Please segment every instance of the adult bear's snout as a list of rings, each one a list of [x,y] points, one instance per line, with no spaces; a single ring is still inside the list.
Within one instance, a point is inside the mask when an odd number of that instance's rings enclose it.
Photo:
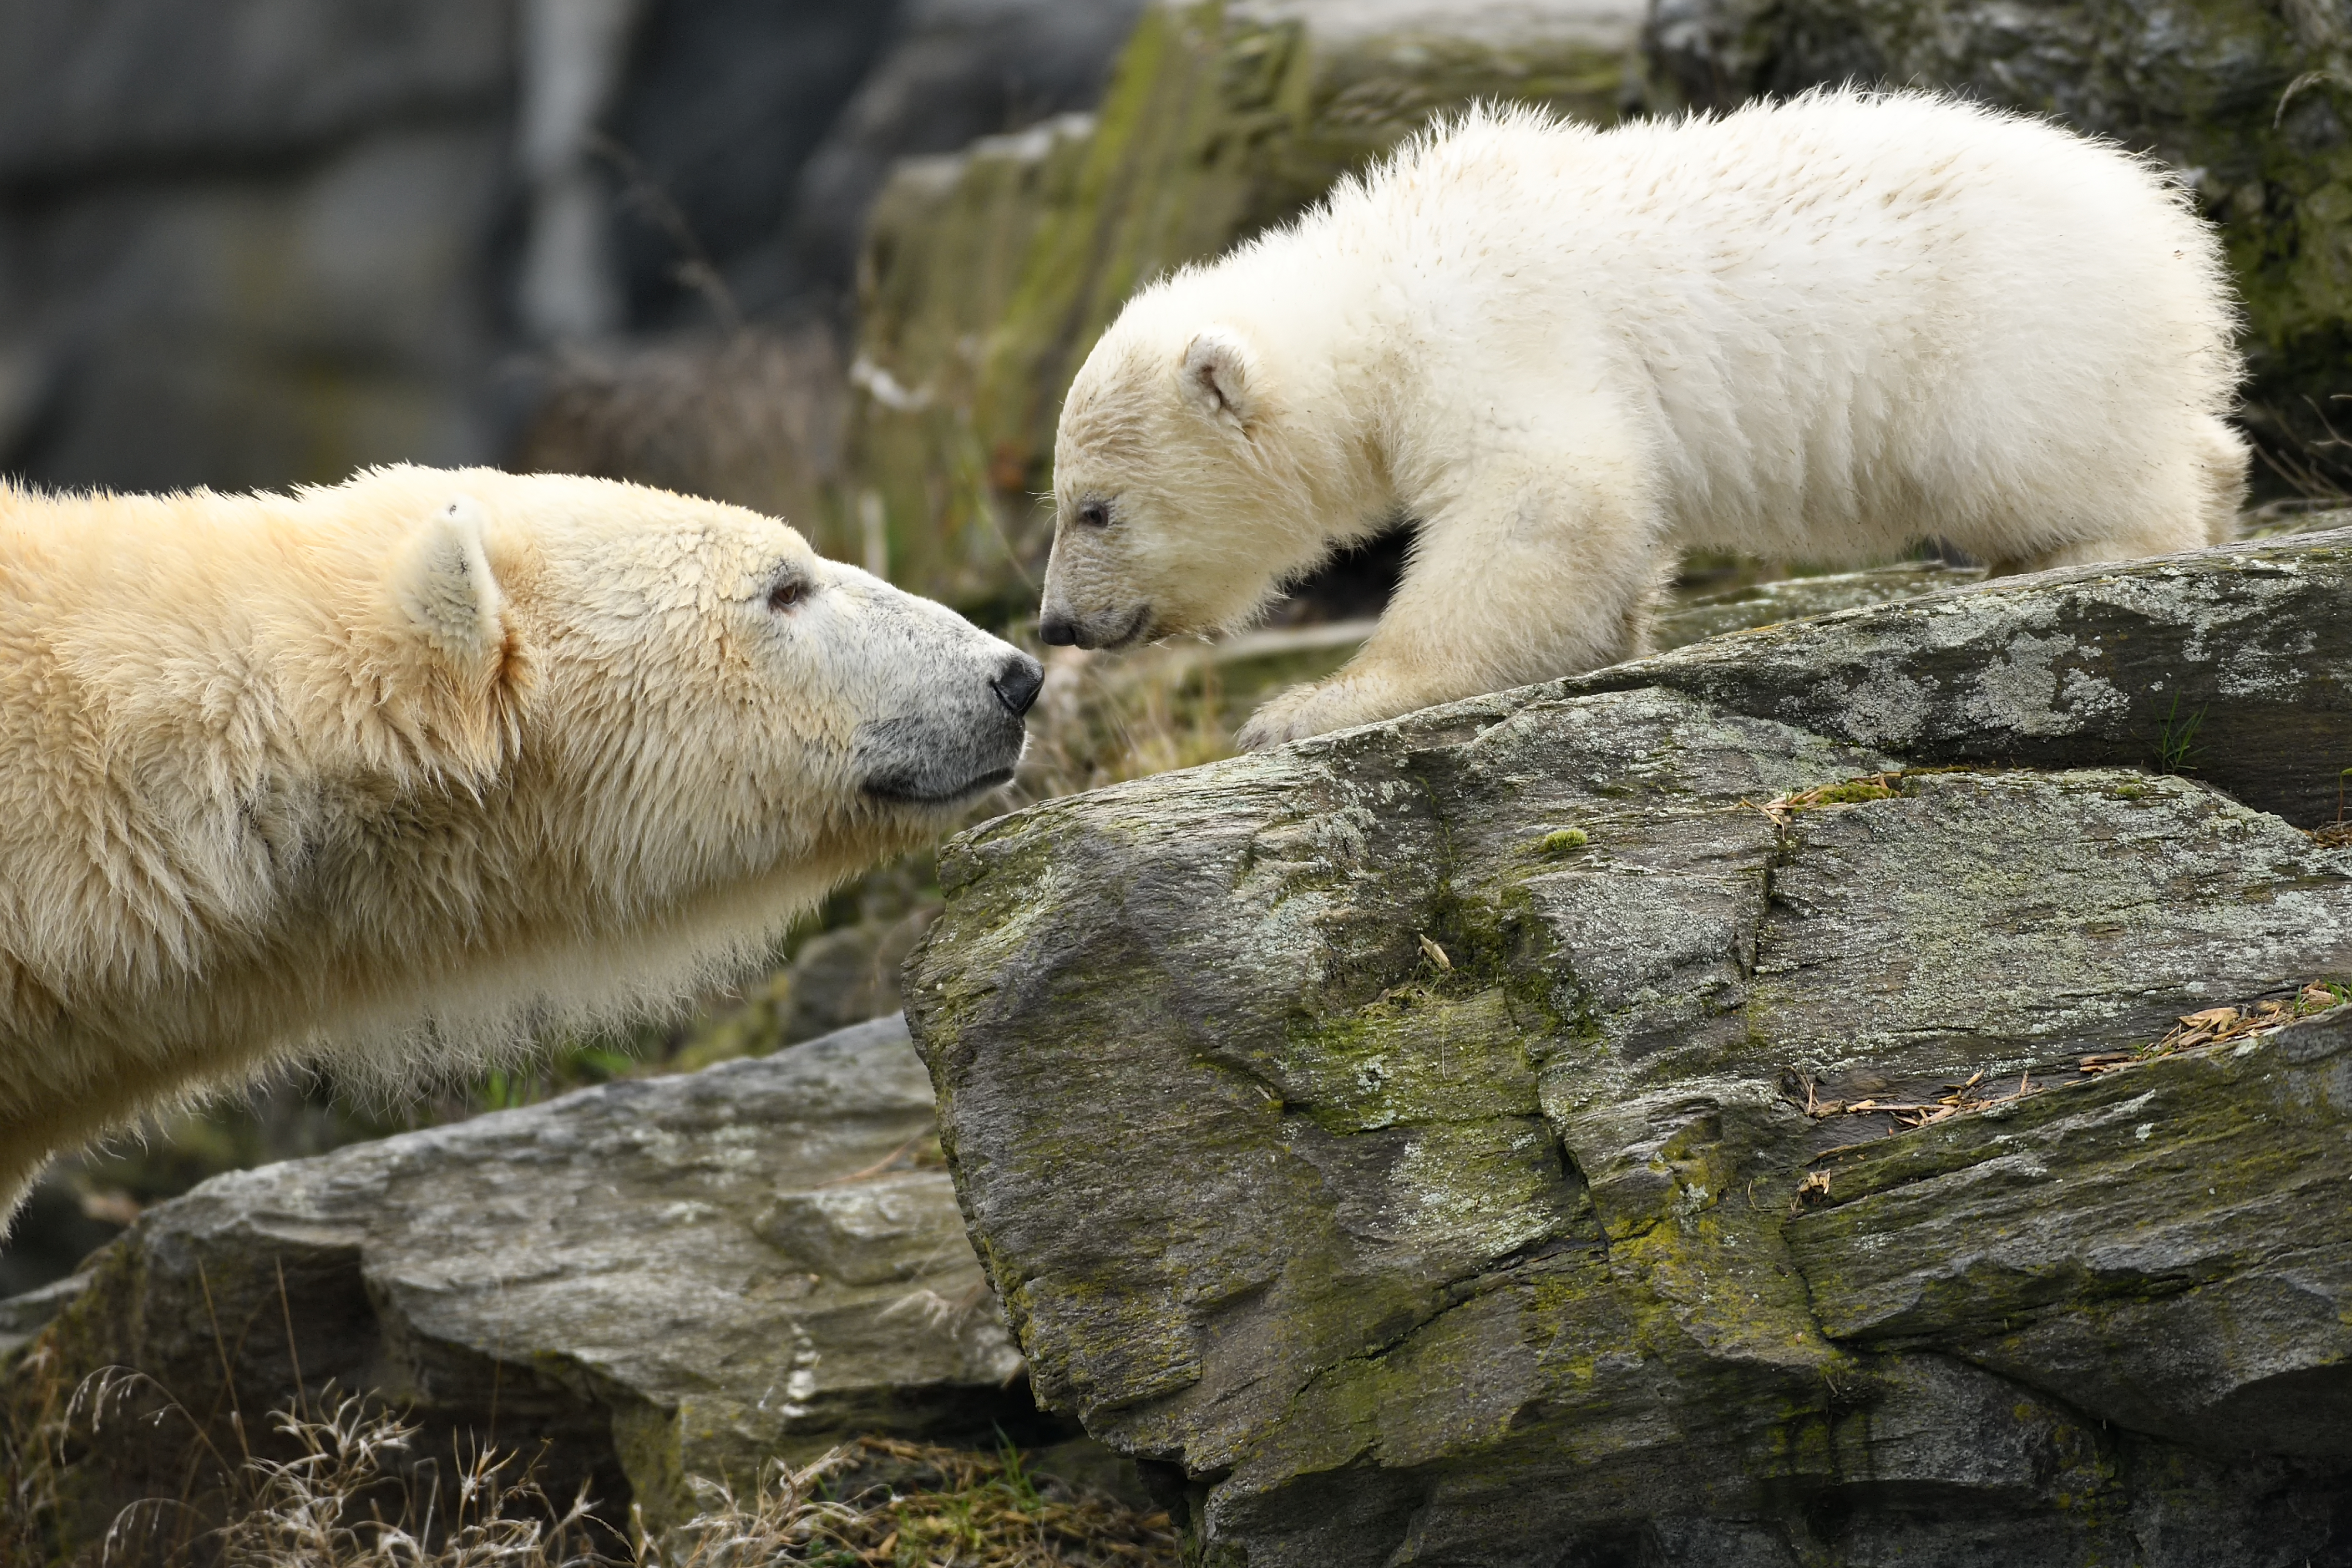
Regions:
[[[1034,703],[1042,687],[1045,673],[1039,661],[1024,653],[1015,652],[991,683],[999,700],[1016,720],[1024,716]]]

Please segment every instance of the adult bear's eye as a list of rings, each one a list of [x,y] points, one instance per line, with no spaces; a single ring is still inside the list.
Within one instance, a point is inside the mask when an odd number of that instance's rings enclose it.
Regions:
[[[796,577],[788,577],[776,584],[772,589],[767,599],[768,606],[772,611],[779,613],[788,611],[803,601],[807,595],[807,584]]]
[[[1080,503],[1077,509],[1076,519],[1083,525],[1097,529],[1107,527],[1110,520],[1108,509],[1106,502],[1097,500],[1090,500]]]

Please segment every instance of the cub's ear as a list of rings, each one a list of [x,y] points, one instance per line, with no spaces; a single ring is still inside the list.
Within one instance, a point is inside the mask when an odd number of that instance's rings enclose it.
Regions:
[[[426,769],[472,781],[486,779],[500,767],[520,740],[520,705],[530,680],[484,542],[485,512],[474,499],[461,495],[417,526],[394,553],[387,584],[394,610],[395,641],[406,645],[393,662],[403,672],[394,678],[381,717],[397,731],[402,752]]]
[[[1186,395],[1204,413],[1236,429],[1247,429],[1256,414],[1255,357],[1240,336],[1225,327],[1212,327],[1198,333],[1187,347],[1181,376]]]

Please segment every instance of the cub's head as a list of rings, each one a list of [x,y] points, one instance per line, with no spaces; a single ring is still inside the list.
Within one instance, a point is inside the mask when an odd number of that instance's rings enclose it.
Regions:
[[[776,879],[824,882],[929,836],[1013,775],[1041,676],[1036,661],[938,605],[815,553],[791,527],[748,510],[604,479],[403,469],[355,482],[388,486],[430,505],[394,568],[394,605],[454,666],[520,665],[530,688],[513,701],[509,770],[562,847],[617,899],[659,902]],[[495,675],[457,683],[481,689]]]
[[[1331,437],[1317,427],[1310,395],[1280,377],[1258,333],[1243,325],[1203,321],[1164,287],[1134,300],[1088,356],[1066,401],[1057,433],[1055,468],[1055,533],[1042,604],[1041,632],[1046,643],[1120,649],[1166,636],[1231,628],[1253,619],[1286,580],[1314,566],[1329,547],[1322,530]]]

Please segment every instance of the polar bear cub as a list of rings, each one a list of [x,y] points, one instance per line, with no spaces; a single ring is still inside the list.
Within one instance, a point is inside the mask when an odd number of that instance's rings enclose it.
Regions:
[[[793,529],[745,510],[606,480],[394,468],[295,496],[46,497],[0,484],[0,1228],[47,1156],[158,1104],[324,1053],[382,1081],[478,1064],[538,1029],[664,1004],[749,959],[845,875],[934,835],[1012,773],[1042,673],[1035,661],[944,609],[814,554]]]
[[[1378,628],[1347,668],[1268,702],[1242,734],[1255,748],[1616,661],[1640,652],[1646,599],[1681,550],[1704,547],[1820,562],[1880,559],[1936,535],[2007,572],[2188,549],[2227,539],[2243,492],[2248,448],[2224,421],[2242,373],[2220,247],[2179,184],[2148,162],[2042,121],[1926,95],[1823,92],[1724,115],[1588,130],[1526,110],[1476,111],[1422,139],[1297,222],[1139,293],[1092,350],[1065,402],[1055,456],[1056,529],[1042,607],[1045,641],[1106,648],[1247,623],[1285,582],[1402,518],[1419,525],[1409,565]]]

